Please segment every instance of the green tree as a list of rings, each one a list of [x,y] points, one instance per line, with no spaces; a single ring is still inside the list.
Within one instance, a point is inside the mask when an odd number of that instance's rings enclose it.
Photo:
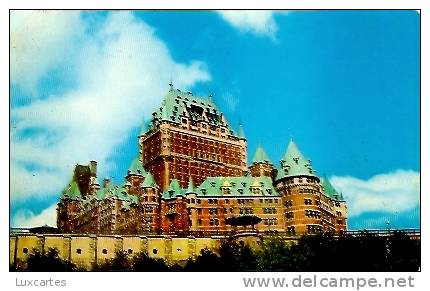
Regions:
[[[143,252],[141,252],[136,255],[132,260],[132,270],[134,271],[145,272],[157,272],[168,271],[169,269],[164,260],[160,258],[156,259],[154,258],[150,258],[147,253]]]
[[[24,270],[26,271],[55,272],[60,272],[75,271],[76,267],[74,264],[60,258],[58,250],[55,248],[49,248],[45,254],[35,249],[33,249],[32,253],[28,256],[26,267]]]
[[[107,259],[106,261],[102,263],[97,265],[94,271],[130,271],[131,269],[131,263],[128,256],[126,252],[122,251],[116,251],[115,253],[115,257],[111,259]]]

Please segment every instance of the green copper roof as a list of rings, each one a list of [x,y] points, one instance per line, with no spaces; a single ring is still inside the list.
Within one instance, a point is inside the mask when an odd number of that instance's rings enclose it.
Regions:
[[[77,183],[73,180],[72,180],[63,192],[63,198],[68,198],[74,200],[80,200],[82,197]]]
[[[146,175],[146,173],[141,162],[140,161],[138,157],[136,157],[132,162],[128,170],[128,174],[131,175],[138,175],[142,176]]]
[[[184,196],[184,193],[195,193],[197,197],[248,197],[252,196],[265,197],[278,197],[280,196],[273,187],[271,178],[263,176],[261,177],[250,177],[208,177],[200,186],[196,188],[192,185],[195,191],[191,192],[190,185],[187,190],[180,188],[179,182],[174,179],[171,183],[168,190],[165,191],[162,195],[162,199],[174,199],[180,196]]]
[[[185,190],[181,188],[179,183],[177,179],[172,179],[168,189],[162,193],[162,198],[165,199],[171,199],[175,198],[179,196],[184,196],[184,194]]]
[[[197,189],[197,196],[203,197],[206,196],[229,196],[233,197],[250,196],[271,196],[278,197],[279,195],[274,188],[270,177],[261,176],[261,177],[244,176],[240,177],[208,177]],[[257,193],[252,190],[256,187]]]
[[[190,176],[188,187],[186,191],[186,194],[192,193],[196,193],[196,190],[194,186],[192,178]]]
[[[285,177],[304,176],[315,176],[314,172],[311,165],[310,161],[304,158],[304,157],[297,147],[295,143],[291,140],[288,146],[287,150],[281,163],[281,168],[278,169],[277,180]]]
[[[113,195],[112,191],[114,191],[115,186],[111,183],[109,186],[101,188],[96,192],[96,199],[100,201],[106,199],[108,197]]]
[[[181,116],[187,111],[191,119],[197,121],[203,119],[203,115],[206,116],[208,124],[216,126],[219,125],[222,119],[223,114],[217,108],[211,96],[207,97],[194,96],[189,92],[184,92],[178,89],[174,89],[172,84],[169,90],[156,114],[159,119],[172,122],[179,123],[181,122]],[[228,130],[232,133],[232,130],[227,121],[225,119]]]
[[[212,101],[212,98],[195,96],[187,92],[183,92],[179,89],[175,89],[171,86],[167,94],[162,102],[161,107],[159,112],[162,119],[171,121],[176,122],[180,122],[179,117],[183,112],[186,107],[192,105],[198,106],[205,111],[213,112],[213,110],[216,110],[218,114],[220,113],[217,109],[215,105]],[[219,120],[214,120],[215,123]]]
[[[143,188],[148,187],[157,187],[157,185],[151,173],[149,171],[145,177],[145,179],[141,187]]]
[[[327,177],[323,177],[325,178],[321,179],[321,185],[323,186],[325,194],[329,197],[333,199],[334,199],[335,195],[339,195],[338,194],[336,190],[330,182],[328,178]]]
[[[272,163],[270,159],[268,157],[266,153],[262,147],[260,146],[262,145],[258,145],[258,146],[255,153],[253,158],[252,163],[263,163],[265,162]]]

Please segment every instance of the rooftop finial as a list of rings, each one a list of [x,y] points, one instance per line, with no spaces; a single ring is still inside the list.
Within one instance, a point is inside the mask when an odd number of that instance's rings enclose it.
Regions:
[[[246,139],[245,136],[244,130],[243,127],[241,120],[239,124],[238,137],[242,139]]]
[[[173,90],[173,86],[172,75],[170,75],[170,79],[169,86],[171,90]]]

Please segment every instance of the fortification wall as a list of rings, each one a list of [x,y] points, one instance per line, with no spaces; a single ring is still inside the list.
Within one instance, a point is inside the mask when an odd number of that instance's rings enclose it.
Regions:
[[[150,258],[160,258],[165,260],[169,264],[179,263],[184,262],[190,258],[195,259],[203,249],[207,248],[217,252],[224,237],[201,237],[203,238],[189,237],[151,236],[114,235],[42,234],[10,234],[10,265],[19,264],[26,261],[34,248],[41,252],[46,251],[50,248],[56,248],[59,252],[59,256],[63,259],[71,262],[84,269],[91,270],[94,265],[104,263],[105,261],[114,257],[117,251],[124,251],[131,255],[141,252],[146,252]],[[235,238],[255,247],[262,238],[254,235],[242,235]]]

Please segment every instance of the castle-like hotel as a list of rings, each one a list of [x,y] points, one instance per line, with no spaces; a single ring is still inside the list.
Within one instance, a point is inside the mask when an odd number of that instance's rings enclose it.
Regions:
[[[241,126],[237,133],[231,128],[222,112],[218,110],[210,96],[206,98],[194,96],[189,92],[183,92],[171,86],[159,109],[153,113],[151,123],[143,125],[139,138],[139,154],[130,165],[123,185],[115,185],[108,179],[104,179],[100,186],[97,176],[97,162],[91,161],[89,165],[76,165],[72,180],[64,190],[57,208],[57,226],[64,233],[168,234],[201,236],[253,230],[263,233],[279,232],[295,235],[329,232],[339,234],[347,230],[346,204],[342,194],[335,190],[328,180],[318,177],[312,167],[311,161],[305,158],[294,142],[290,141],[284,156],[278,165],[273,164],[261,146],[256,149],[251,165],[247,166],[247,141]],[[231,223],[247,217],[251,224]]]

